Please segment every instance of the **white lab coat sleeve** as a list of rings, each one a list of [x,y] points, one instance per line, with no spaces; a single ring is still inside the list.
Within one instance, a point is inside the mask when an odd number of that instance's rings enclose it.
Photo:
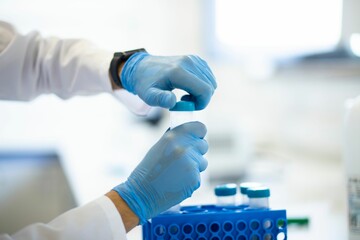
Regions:
[[[77,240],[81,239],[92,240],[126,240],[126,232],[120,216],[115,206],[109,198],[105,196],[103,196],[98,199],[84,206],[73,209],[59,216],[47,224],[41,223],[32,224],[24,228],[12,235],[0,235],[0,240]]]
[[[6,40],[7,44],[6,48],[1,51],[0,55],[1,81],[0,96],[2,99],[15,100],[30,100],[41,94],[48,93],[53,93],[60,97],[65,99],[77,95],[89,95],[104,92],[112,92],[110,81],[108,75],[108,68],[112,57],[111,53],[97,49],[90,43],[84,40],[70,39],[59,39],[54,37],[42,38],[40,34],[36,32],[32,32],[26,35],[21,35],[10,25],[5,23],[1,23],[2,32],[11,33],[12,37],[11,41]]]
[[[78,95],[92,95],[106,92],[112,94],[129,108],[133,112],[144,115],[150,108],[138,97],[124,90],[113,91],[111,85],[108,72],[109,65],[112,58],[112,53],[99,49],[89,42],[84,40],[76,39],[61,39],[53,37],[43,38],[38,32],[34,32],[24,35],[19,34],[13,26],[7,23],[0,21],[0,99],[7,100],[30,100],[42,94],[55,94],[61,98],[66,99]]]

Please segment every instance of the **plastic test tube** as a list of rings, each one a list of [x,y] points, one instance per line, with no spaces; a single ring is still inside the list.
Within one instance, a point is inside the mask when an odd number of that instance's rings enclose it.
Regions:
[[[249,200],[249,207],[252,208],[269,208],[269,204],[270,190],[268,187],[252,187],[254,188],[249,188],[247,189],[247,193]]]
[[[262,184],[257,182],[243,182],[245,183],[241,183],[239,188],[240,190],[240,197],[241,195],[240,204],[243,205],[249,205],[249,199],[247,195],[247,191],[249,188],[260,187],[262,186]]]
[[[170,129],[172,129],[184,123],[194,121],[194,116],[195,106],[194,102],[186,101],[178,101],[173,108],[169,109],[170,113]],[[180,204],[177,204],[166,211],[169,212],[176,212],[180,211]]]
[[[178,101],[175,106],[169,110],[170,112],[170,128],[172,129],[184,123],[194,121],[194,116],[195,106],[194,102],[186,101]]]
[[[229,184],[220,185],[216,186],[214,191],[217,198],[217,205],[220,206],[235,206],[236,204],[236,199],[237,185],[234,183],[227,183]]]

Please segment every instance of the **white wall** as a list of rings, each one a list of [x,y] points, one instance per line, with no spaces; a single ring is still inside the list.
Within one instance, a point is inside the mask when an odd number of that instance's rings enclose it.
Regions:
[[[125,50],[142,47],[146,47],[149,52],[166,54],[197,53],[200,46],[199,37],[200,33],[199,19],[200,1],[184,0],[157,0],[153,1],[139,0],[128,1],[122,0],[97,0],[93,1],[77,0],[52,1],[38,0],[31,1],[21,0],[5,0],[0,2],[0,13],[1,19],[12,21],[23,33],[33,30],[39,30],[45,35],[51,35],[63,37],[87,38],[102,47],[111,50]]]

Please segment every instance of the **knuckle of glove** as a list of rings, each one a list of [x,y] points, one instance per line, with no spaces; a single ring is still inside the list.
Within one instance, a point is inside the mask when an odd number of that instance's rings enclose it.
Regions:
[[[187,66],[189,65],[193,65],[194,63],[193,59],[191,59],[195,56],[189,55],[185,55],[180,57],[180,62],[185,65]]]
[[[167,76],[179,76],[181,73],[182,75],[183,69],[180,65],[174,65],[170,67],[169,67],[167,71]]]
[[[163,143],[169,146],[170,148],[172,145],[176,145],[176,142],[180,141],[179,140],[177,135],[175,131],[169,131],[165,133],[162,139]]]
[[[182,141],[174,132],[170,131],[164,136],[164,141],[165,145],[164,145],[167,149],[169,153],[170,154],[174,156],[180,157],[186,153],[187,151],[185,141]]]

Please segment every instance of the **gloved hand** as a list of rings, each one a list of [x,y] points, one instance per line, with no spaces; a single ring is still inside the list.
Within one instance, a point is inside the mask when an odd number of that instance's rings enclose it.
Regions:
[[[145,52],[139,52],[132,55],[125,63],[121,72],[121,80],[124,88],[130,92],[139,96],[146,104],[153,106],[159,106],[165,108],[170,108],[174,106],[176,102],[176,98],[175,94],[171,92],[175,88],[184,90],[190,94],[193,102],[195,102],[195,109],[200,110],[205,108],[209,102],[213,93],[217,86],[215,78],[206,62],[200,58],[192,55],[186,56],[152,56]]]
[[[124,183],[117,186],[113,189],[120,195],[133,211],[140,218],[140,224],[144,224],[146,220],[153,217],[179,203],[183,200],[191,196],[194,191],[200,186],[200,172],[206,169],[207,165],[207,160],[202,156],[208,151],[208,143],[203,139],[206,134],[206,126],[199,122],[190,122],[181,125],[173,129],[166,132],[162,137],[150,150]]]

